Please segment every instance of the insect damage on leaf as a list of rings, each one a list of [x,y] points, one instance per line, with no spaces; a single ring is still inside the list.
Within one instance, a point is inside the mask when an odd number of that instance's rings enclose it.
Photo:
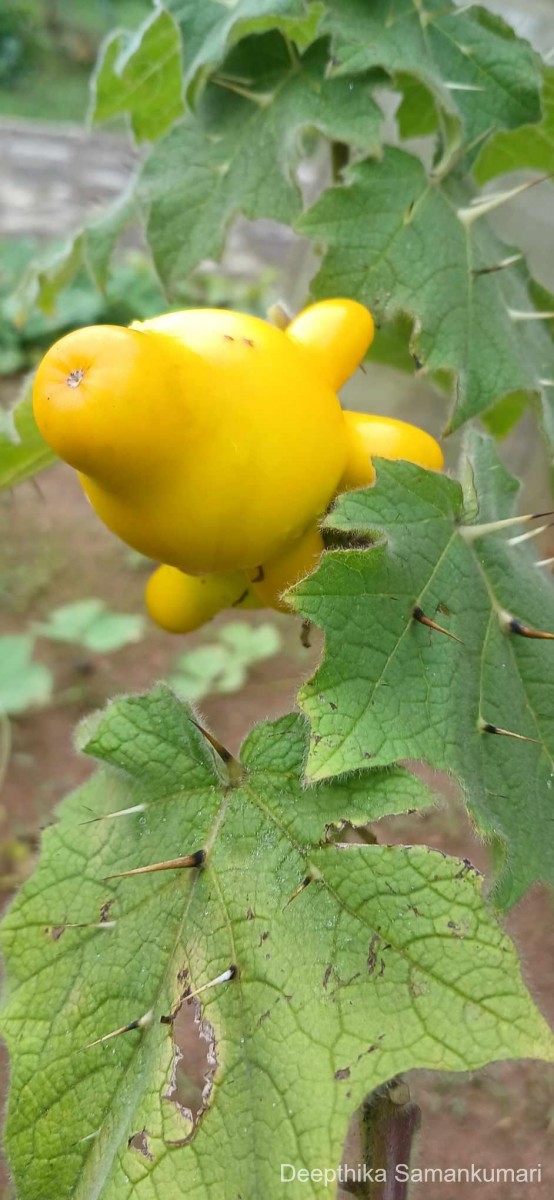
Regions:
[[[50,1200],[95,1188],[99,1200],[116,1194],[132,1178],[150,1200],[186,1177],[189,1197],[207,1200],[226,1170],[237,1194],[249,1194],[253,1177],[260,1195],[278,1198],[280,1161],[292,1161],[300,1143],[306,1159],[339,1158],[351,1114],[367,1093],[402,1070],[418,1066],[469,1070],[494,1058],[554,1054],[549,1033],[520,980],[513,950],[481,896],[481,880],[457,860],[423,847],[329,842],[328,829],[365,824],[387,814],[424,807],[434,801],[422,782],[399,766],[366,769],[343,780],[304,786],[307,727],[299,714],[254,728],[241,751],[241,780],[231,787],[218,755],[185,706],[163,686],[147,695],[122,699],[85,727],[80,743],[105,766],[62,804],[59,821],[45,832],[42,860],[3,923],[8,978],[1,1024],[12,1055],[12,1091],[6,1141],[21,1200]],[[180,1029],[192,1005],[208,1041],[209,1062],[202,1056],[200,1086],[179,1078]],[[150,870],[176,861],[175,852],[188,845],[207,847],[206,859],[187,870]],[[20,1101],[30,1087],[48,1090],[49,1102],[38,1116]],[[69,922],[60,939],[43,936],[63,913]],[[81,822],[91,810],[100,818],[118,812],[119,819]],[[112,924],[108,933],[97,928],[99,912]],[[279,1130],[268,1150],[267,1127]],[[54,1136],[61,1153],[50,1154]]]

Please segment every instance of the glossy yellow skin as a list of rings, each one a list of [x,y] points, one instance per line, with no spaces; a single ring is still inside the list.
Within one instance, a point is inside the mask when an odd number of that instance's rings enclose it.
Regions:
[[[239,571],[203,576],[187,575],[175,568],[167,565],[160,565],[149,579],[145,592],[146,605],[151,618],[164,630],[174,633],[189,633],[202,626],[223,609],[232,608],[240,609],[262,607],[260,600],[250,587],[244,573]]]
[[[163,565],[148,584],[147,603],[154,619],[165,628],[186,632],[237,600],[249,586],[260,602],[283,608],[282,593],[315,566],[323,547],[317,524],[338,492],[373,482],[372,454],[406,458],[439,469],[443,462],[439,447],[426,433],[401,423],[342,411],[336,392],[363,358],[373,338],[373,320],[366,308],[349,299],[333,299],[308,307],[283,330],[246,314],[208,308],[168,314],[130,327],[100,326],[78,330],[57,341],[41,361],[34,384],[34,407],[37,424],[50,447],[78,471],[83,488],[102,521],[124,541]]]
[[[340,402],[324,373],[314,369],[313,353],[299,340],[255,317],[221,310],[193,310],[154,319],[126,330],[115,327],[92,327],[67,335],[47,353],[38,370],[34,388],[36,422],[56,452],[80,471],[82,484],[99,516],[122,539],[146,555],[193,573],[253,568],[278,554],[322,514],[334,493],[346,464],[347,438]],[[366,309],[347,301],[364,326],[366,346],[374,328]]]
[[[324,545],[320,530],[317,526],[313,526],[279,555],[263,565],[261,569],[249,575],[251,586],[261,603],[284,612],[289,611],[282,598],[284,592],[312,572],[320,560]]]
[[[434,438],[421,428],[396,419],[345,410],[344,416],[348,432],[349,448],[346,467],[339,486],[339,491],[348,490],[366,486],[374,481],[375,473],[371,457],[381,457],[391,460],[403,459],[429,469],[441,471],[445,463],[441,448]]]

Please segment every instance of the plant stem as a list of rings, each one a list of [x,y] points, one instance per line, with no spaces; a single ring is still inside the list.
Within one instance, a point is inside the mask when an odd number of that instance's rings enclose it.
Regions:
[[[362,1200],[408,1200],[409,1182],[396,1178],[396,1169],[400,1163],[409,1168],[414,1139],[420,1123],[421,1114],[418,1106],[411,1102],[408,1086],[402,1079],[398,1078],[372,1093],[365,1101],[360,1110],[361,1158],[374,1175],[380,1170],[387,1176],[385,1181],[370,1181],[350,1185],[350,1192]]]

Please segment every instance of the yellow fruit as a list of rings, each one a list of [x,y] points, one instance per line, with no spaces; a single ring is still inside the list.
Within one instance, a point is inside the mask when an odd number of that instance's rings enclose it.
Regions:
[[[314,368],[320,372],[335,390],[339,389],[360,364],[373,340],[374,334],[374,323],[370,311],[355,301],[340,298],[322,301],[307,308],[291,321],[286,330],[288,338],[307,349],[313,357]]]
[[[221,610],[227,608],[251,608],[260,607],[259,601],[250,588],[246,576],[241,572],[230,572],[205,576],[189,576],[170,566],[162,565],[153,573],[147,584],[145,594],[146,605],[152,619],[167,632],[186,633],[191,632],[210,620]]]
[[[147,586],[147,603],[153,618],[165,628],[183,632],[197,627],[224,607],[257,602],[285,609],[282,594],[316,565],[323,547],[317,523],[338,492],[374,481],[373,455],[406,459],[439,470],[443,463],[440,447],[428,434],[402,422],[342,411],[336,392],[360,362],[373,338],[372,315],[357,302],[339,298],[313,304],[282,329],[246,314],[208,308],[167,314],[129,327],[99,326],[78,330],[59,340],[42,359],[34,383],[34,406],[37,423],[48,444],[78,471],[82,485],[99,516],[123,541],[162,564]],[[252,590],[241,599],[250,578]]]
[[[253,568],[277,555],[319,518],[336,490],[346,462],[346,431],[340,404],[332,386],[333,344],[340,358],[346,319],[341,307],[335,313],[335,343],[333,339],[332,307],[324,306],[325,344],[310,343],[310,329],[302,330],[300,319],[284,332],[255,317],[221,310],[192,310],[156,318],[127,330],[109,326],[84,329],[63,338],[45,355],[37,375],[34,394],[37,423],[50,445],[80,471],[84,489],[102,520],[124,540],[148,556],[194,573]],[[358,304],[344,302],[355,324],[364,313],[365,343],[357,331],[348,354],[362,353],[368,340],[370,317]],[[315,305],[307,325],[314,324]]]
[[[324,546],[321,534],[317,527],[313,527],[283,552],[265,564],[258,573],[251,573],[250,578],[252,588],[261,601],[268,606],[285,612],[290,610],[282,598],[284,592],[315,569],[320,559]]]
[[[372,456],[395,460],[402,459],[432,470],[441,470],[444,464],[442,450],[434,438],[422,429],[400,420],[349,411],[345,411],[344,416],[349,438],[349,446],[347,464],[339,485],[339,492],[369,485],[375,480],[375,473],[372,461]]]

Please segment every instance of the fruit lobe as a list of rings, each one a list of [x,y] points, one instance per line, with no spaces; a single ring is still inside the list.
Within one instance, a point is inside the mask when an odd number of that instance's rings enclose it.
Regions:
[[[391,460],[403,459],[431,470],[441,470],[444,465],[444,458],[440,446],[432,436],[420,428],[396,419],[345,410],[344,415],[349,441],[347,464],[339,485],[339,491],[349,490],[370,485],[376,476],[371,458],[382,457]]]
[[[151,575],[145,590],[146,605],[151,618],[162,628],[171,633],[190,633],[210,620],[221,610],[227,608],[260,608],[260,603],[249,587],[248,582],[243,572],[229,572],[204,576],[189,576],[170,566],[162,565]]]

